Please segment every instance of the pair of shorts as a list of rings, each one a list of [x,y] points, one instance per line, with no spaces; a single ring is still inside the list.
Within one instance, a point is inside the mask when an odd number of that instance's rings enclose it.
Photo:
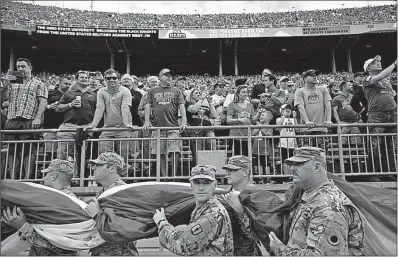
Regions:
[[[167,154],[171,152],[181,152],[182,146],[182,141],[180,138],[180,131],[178,130],[169,130],[167,131],[160,131],[160,135],[159,137],[164,138],[169,138],[166,140],[160,140],[160,154]],[[152,138],[155,138],[155,140],[151,140],[151,154],[157,155],[157,142],[156,138],[158,137],[158,130],[152,132]]]

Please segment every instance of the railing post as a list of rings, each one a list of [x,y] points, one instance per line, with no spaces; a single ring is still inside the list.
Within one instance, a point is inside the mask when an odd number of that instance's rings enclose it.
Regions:
[[[252,135],[251,126],[249,126],[248,129],[248,156],[251,160],[252,158],[252,138],[251,140]]]
[[[83,187],[84,185],[85,164],[86,154],[86,140],[83,140],[82,147],[81,146],[80,167],[80,186]]]
[[[160,129],[157,129],[157,134],[156,141],[157,139],[156,150],[157,155],[156,158],[156,181],[160,182],[160,175],[161,175],[160,171],[161,165],[160,161],[161,157],[160,148]],[[167,168],[167,164],[166,162],[166,166]]]
[[[337,125],[338,141],[339,157],[340,167],[340,171],[343,179],[345,179],[345,173],[344,162],[343,149],[341,135],[341,125],[339,124]]]

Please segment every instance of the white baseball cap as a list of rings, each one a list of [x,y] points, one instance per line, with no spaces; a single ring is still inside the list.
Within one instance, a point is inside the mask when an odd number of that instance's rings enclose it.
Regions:
[[[375,58],[369,59],[365,62],[363,67],[365,72],[366,72],[369,65],[375,60],[381,61],[381,58],[378,54],[377,56],[373,57]]]

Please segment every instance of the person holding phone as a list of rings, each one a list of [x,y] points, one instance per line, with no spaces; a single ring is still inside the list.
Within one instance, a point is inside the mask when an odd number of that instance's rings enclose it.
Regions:
[[[18,58],[16,62],[16,66],[18,73],[8,72],[5,78],[5,88],[2,93],[9,102],[5,130],[18,130],[39,129],[43,123],[43,115],[47,105],[48,91],[44,83],[32,76],[32,65],[30,59]],[[35,160],[36,144],[24,143],[26,145],[18,144],[18,148],[14,144],[10,144],[8,154],[8,163],[10,167],[9,172],[18,176],[12,169],[21,170],[17,167],[12,167],[13,163],[19,164],[21,163],[24,167],[23,171],[26,179],[29,179],[30,174],[33,170]],[[14,134],[10,133],[6,133],[4,137],[5,141],[23,140],[39,140],[39,133]],[[14,152],[16,158],[14,161]]]

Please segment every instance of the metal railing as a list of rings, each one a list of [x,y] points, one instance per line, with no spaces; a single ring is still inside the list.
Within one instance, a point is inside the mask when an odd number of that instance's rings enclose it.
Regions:
[[[372,127],[397,127],[396,123],[376,124],[334,124],[332,128],[336,132],[325,134],[308,134],[306,125],[286,126],[264,125],[243,126],[191,127],[178,138],[171,138],[159,132],[175,130],[177,128],[150,128],[149,133],[138,128],[133,138],[93,139],[83,140],[80,151],[76,146],[73,139],[67,140],[46,140],[2,141],[1,160],[1,178],[40,182],[44,179],[41,172],[57,155],[56,148],[62,149],[68,153],[68,158],[74,161],[76,169],[73,180],[78,181],[79,186],[87,186],[92,180],[92,170],[87,161],[96,158],[102,151],[115,151],[122,155],[129,166],[122,177],[128,181],[145,181],[150,180],[163,181],[170,180],[187,181],[191,168],[199,162],[198,158],[203,153],[211,151],[217,159],[217,153],[224,153],[222,160],[215,160],[224,164],[228,157],[241,154],[249,156],[253,161],[253,178],[256,183],[262,183],[266,180],[288,180],[291,175],[287,166],[283,161],[292,155],[292,147],[299,147],[308,145],[317,146],[325,150],[327,161],[327,168],[329,172],[345,177],[350,176],[381,176],[396,175],[397,161],[397,133],[381,133],[377,134],[369,133]],[[73,132],[77,130],[41,129],[43,130],[2,130],[2,137],[11,133],[18,134],[38,132],[42,133]],[[295,130],[297,135],[289,137],[282,137],[276,134],[272,135],[257,134],[259,129],[267,129],[273,131],[279,131],[283,129]],[[239,129],[248,136],[228,136],[228,130]],[[125,128],[102,128],[90,130],[94,132],[113,131],[125,131]],[[358,128],[358,133],[344,133],[345,128]],[[217,136],[206,137],[203,131],[215,131]],[[167,155],[162,155],[166,148],[172,151]],[[165,161],[160,160],[165,156]],[[150,136],[155,132],[156,136]],[[223,131],[224,135],[219,134]]]
[[[90,28],[113,29],[155,29],[159,30],[176,29],[226,29],[243,28],[241,29],[250,28],[272,28],[295,27],[307,27],[330,26],[352,25],[371,24],[394,23],[398,21],[391,19],[386,19],[384,20],[366,20],[354,21],[332,22],[305,22],[283,23],[265,23],[234,25],[206,26],[194,26],[174,25],[176,26],[164,25],[165,26],[157,25],[151,26],[147,25],[137,26],[133,26],[129,24],[118,24],[116,23],[111,25],[98,23],[99,24],[85,24],[65,23],[61,22],[53,23],[45,23],[38,21],[27,21],[21,20],[11,21],[5,20],[7,21],[2,22],[2,25],[14,26],[16,28],[24,26],[31,28],[35,27],[36,25],[51,26],[78,27],[76,28]]]

